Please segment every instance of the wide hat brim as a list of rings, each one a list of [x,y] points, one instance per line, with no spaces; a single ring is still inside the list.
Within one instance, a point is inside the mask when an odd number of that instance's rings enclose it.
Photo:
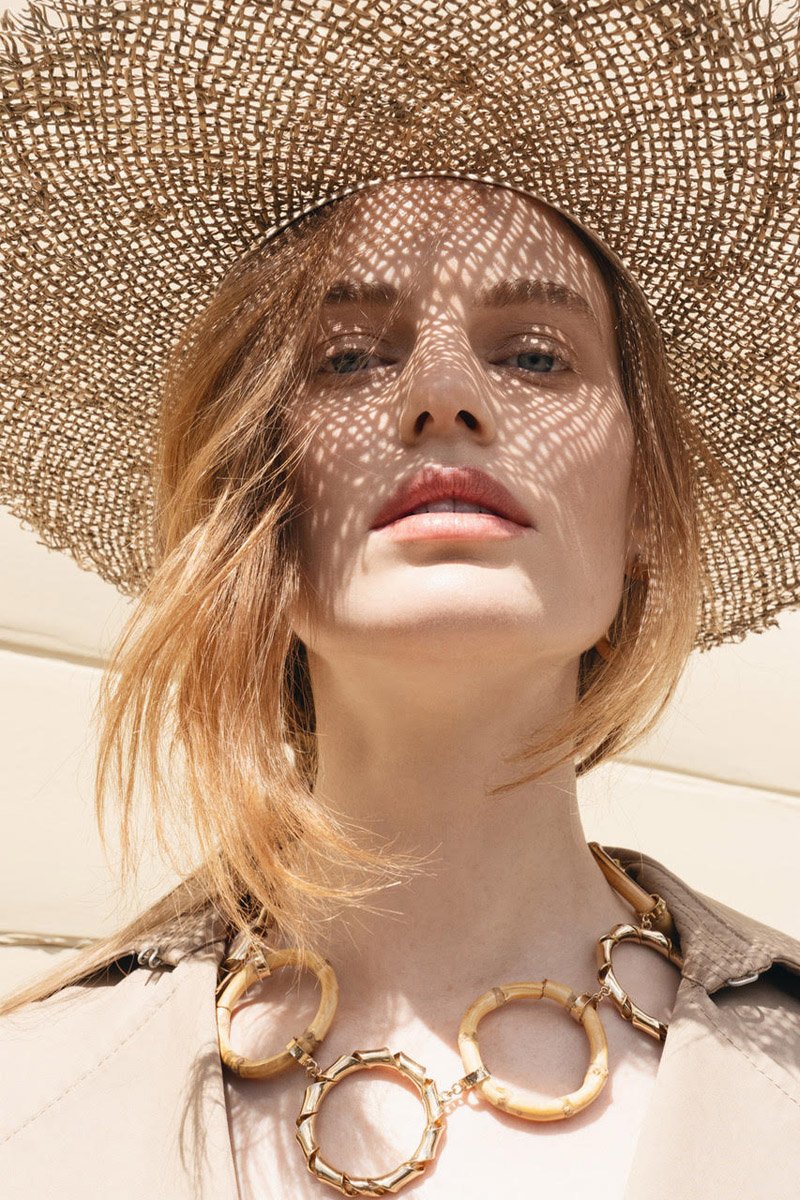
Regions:
[[[688,5],[437,0],[295,0],[291,3],[59,0],[0,22],[0,279],[4,333],[0,355],[0,499],[43,540],[134,596],[153,569],[151,463],[164,363],[184,324],[204,307],[235,260],[309,209],[374,183],[414,175],[455,175],[515,188],[546,201],[595,233],[636,279],[661,326],[677,393],[733,481],[724,499],[701,479],[701,504],[717,514],[704,539],[705,586],[695,644],[703,648],[773,625],[780,610],[800,604],[798,405],[798,20],[796,3],[774,6],[771,18],[751,3]]]

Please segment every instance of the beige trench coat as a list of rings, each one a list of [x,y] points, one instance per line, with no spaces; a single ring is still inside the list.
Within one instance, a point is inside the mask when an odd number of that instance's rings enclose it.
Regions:
[[[226,943],[217,917],[205,915],[199,919],[195,935],[160,941],[161,967],[136,969],[136,958],[123,960],[127,975],[110,971],[106,983],[79,984],[0,1020],[0,1195],[7,1200],[238,1200],[216,1036],[215,985]],[[650,1104],[640,1134],[629,1179],[621,1187],[621,1200],[797,1200],[800,1196],[800,943],[697,893],[653,859],[627,850],[606,848],[646,890],[663,896],[674,916],[686,961]],[[274,1195],[265,1179],[264,1200]]]

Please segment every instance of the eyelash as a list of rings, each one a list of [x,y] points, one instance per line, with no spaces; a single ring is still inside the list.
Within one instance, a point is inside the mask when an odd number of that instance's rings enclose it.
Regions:
[[[513,354],[536,353],[552,359],[562,365],[557,369],[545,372],[539,372],[520,367],[512,367],[511,369],[527,375],[556,375],[564,373],[572,369],[571,363],[563,356],[553,352],[550,348],[556,345],[549,339],[538,337],[534,345],[516,350],[509,357],[513,357]],[[348,352],[355,352],[360,353],[361,357],[371,357],[375,355],[369,346],[361,347],[353,343],[344,343],[332,354],[326,354],[323,358],[319,368],[319,373],[337,378],[346,378],[365,373],[361,370],[341,372],[325,370],[325,365],[345,356]],[[491,363],[492,367],[502,365],[501,363]]]

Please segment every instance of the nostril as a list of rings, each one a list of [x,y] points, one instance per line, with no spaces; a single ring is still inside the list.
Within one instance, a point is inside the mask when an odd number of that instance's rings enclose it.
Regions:
[[[472,414],[465,410],[460,410],[457,415],[457,418],[463,420],[469,429],[474,431],[478,426],[478,421]],[[420,433],[431,415],[427,410],[418,415],[414,423],[414,430],[416,434]]]

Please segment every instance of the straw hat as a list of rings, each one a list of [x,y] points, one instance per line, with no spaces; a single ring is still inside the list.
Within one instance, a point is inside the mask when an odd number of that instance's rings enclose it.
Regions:
[[[735,484],[703,549],[708,577],[696,643],[706,647],[773,624],[780,609],[800,603],[798,412],[800,257],[798,250],[798,0],[685,3],[536,0],[206,0],[61,0],[0,20],[0,236],[3,336],[0,351],[0,499],[52,548],[62,549],[130,595],[140,591],[152,567],[150,456],[163,364],[184,323],[203,307],[235,260],[307,210],[374,182],[421,174],[453,175],[516,188],[548,202],[594,232],[636,278],[662,328],[677,390]]]

